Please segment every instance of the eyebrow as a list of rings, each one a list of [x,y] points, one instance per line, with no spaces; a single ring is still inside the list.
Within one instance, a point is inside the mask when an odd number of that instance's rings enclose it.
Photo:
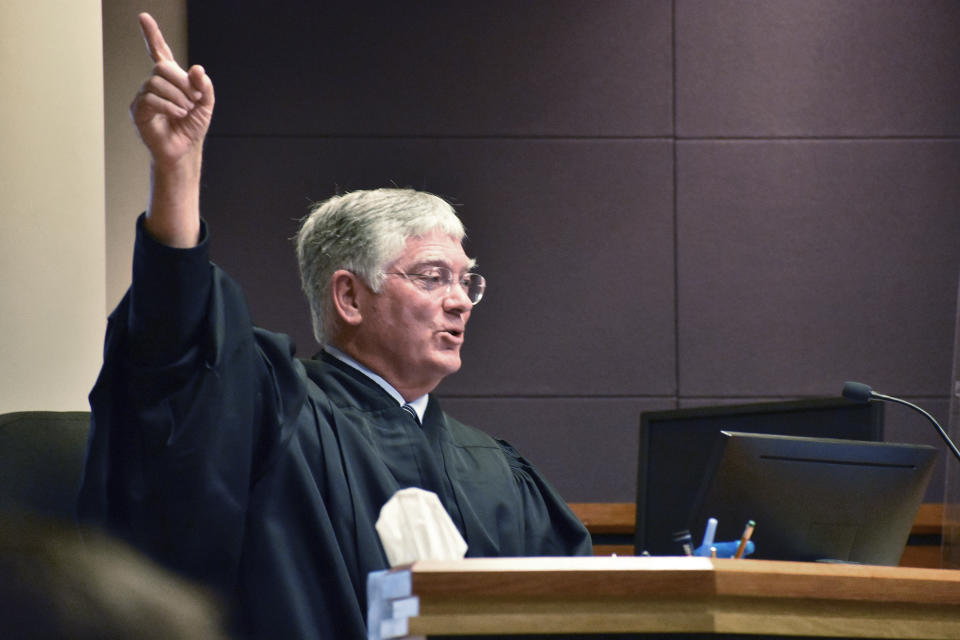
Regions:
[[[452,270],[451,265],[448,261],[442,259],[420,260],[409,266],[406,270],[409,271],[435,266],[444,267]],[[477,260],[473,258],[469,258],[465,268],[461,273],[466,273],[472,271],[475,267],[477,263]]]

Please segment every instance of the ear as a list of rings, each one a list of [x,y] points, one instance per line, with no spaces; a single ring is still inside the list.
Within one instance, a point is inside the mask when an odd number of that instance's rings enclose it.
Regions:
[[[331,278],[331,292],[334,308],[338,317],[345,325],[358,326],[362,320],[362,315],[360,305],[364,284],[356,274],[346,270],[337,270]]]

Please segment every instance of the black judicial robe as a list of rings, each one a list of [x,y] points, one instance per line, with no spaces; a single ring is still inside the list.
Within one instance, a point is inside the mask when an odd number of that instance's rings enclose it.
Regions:
[[[381,506],[400,488],[419,487],[435,492],[468,544],[468,557],[590,554],[589,534],[558,495],[526,460],[508,445],[453,419],[431,396],[422,427],[373,381],[327,354],[312,360],[296,359],[290,338],[253,327],[239,286],[208,260],[206,229],[197,249],[172,249],[156,243],[144,232],[140,221],[135,249],[133,286],[109,319],[103,368],[91,394],[92,426],[78,506],[80,521],[106,528],[173,569],[218,588],[233,606],[237,632],[248,638],[365,638],[365,575],[388,565],[374,526]]]

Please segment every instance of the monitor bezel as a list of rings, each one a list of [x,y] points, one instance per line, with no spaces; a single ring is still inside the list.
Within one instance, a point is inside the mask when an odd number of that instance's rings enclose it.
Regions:
[[[755,519],[756,558],[775,560],[849,562],[894,566],[898,564],[932,473],[938,450],[930,445],[879,442],[722,431],[688,524],[695,537],[702,534],[708,517],[718,518],[717,539],[727,540],[739,538],[746,522]]]

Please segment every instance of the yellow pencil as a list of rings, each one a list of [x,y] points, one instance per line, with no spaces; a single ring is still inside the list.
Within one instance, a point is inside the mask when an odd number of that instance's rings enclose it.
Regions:
[[[750,540],[756,524],[754,520],[749,520],[745,528],[741,538],[734,557],[737,559],[741,559],[747,546],[747,542]]]

